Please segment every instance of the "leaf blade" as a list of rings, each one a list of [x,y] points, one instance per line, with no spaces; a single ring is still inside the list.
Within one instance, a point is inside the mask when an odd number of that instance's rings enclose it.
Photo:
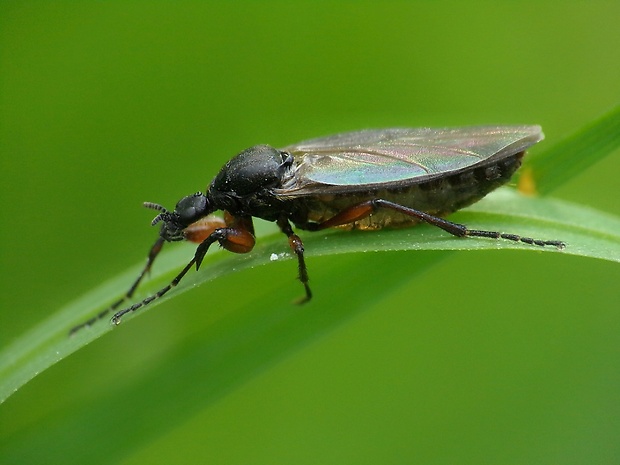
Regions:
[[[532,154],[526,158],[521,173],[530,173],[533,178],[536,189],[540,194],[549,194],[597,162],[620,148],[620,106],[616,106],[613,110],[589,124],[542,152]]]
[[[495,192],[473,206],[454,215],[452,219],[479,229],[499,229],[539,238],[564,240],[570,245],[561,253],[620,262],[620,218],[559,200],[528,198],[506,188]],[[0,400],[3,401],[32,378],[70,354],[113,329],[108,320],[104,320],[70,338],[68,334],[70,327],[102,310],[102,302],[109,302],[122,295],[139,267],[134,268],[93,290],[60,310],[0,352]],[[553,247],[539,248],[509,241],[472,238],[458,239],[425,224],[415,228],[377,231],[372,233],[332,231],[303,235],[309,257],[373,251],[470,250],[520,249],[534,251],[556,252]],[[280,232],[263,237],[252,254],[240,255],[213,253],[206,259],[200,272],[191,274],[171,293],[140,312],[148,311],[166,300],[213,279],[239,270],[269,264],[274,254],[280,259],[292,259]],[[143,293],[155,290],[172,278],[193,252],[190,244],[164,253],[154,270],[152,278],[144,284]]]

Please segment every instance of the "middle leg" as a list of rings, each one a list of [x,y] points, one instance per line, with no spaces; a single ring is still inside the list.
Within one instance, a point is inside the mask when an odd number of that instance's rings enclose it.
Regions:
[[[291,249],[296,255],[298,259],[298,265],[299,281],[303,284],[306,295],[297,303],[304,303],[308,301],[312,298],[312,293],[308,283],[309,279],[304,257],[304,247],[301,238],[295,234],[287,218],[286,217],[282,217],[277,220],[277,223],[282,232],[287,235],[289,241],[289,245]]]

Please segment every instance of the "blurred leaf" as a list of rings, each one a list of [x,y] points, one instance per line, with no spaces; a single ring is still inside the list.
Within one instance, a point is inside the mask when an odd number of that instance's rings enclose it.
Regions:
[[[548,194],[569,180],[577,176],[583,171],[614,151],[620,149],[620,106],[616,106],[612,111],[544,151],[530,155],[526,159],[522,173],[531,173],[537,191],[542,194]]]

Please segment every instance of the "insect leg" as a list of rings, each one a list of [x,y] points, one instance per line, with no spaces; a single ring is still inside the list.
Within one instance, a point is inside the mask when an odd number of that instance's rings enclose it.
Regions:
[[[200,244],[197,248],[194,256],[190,261],[174,279],[166,286],[155,293],[136,303],[129,307],[115,313],[112,318],[112,323],[118,325],[125,314],[132,312],[149,304],[153,301],[163,296],[173,288],[175,288],[195,263],[197,271],[198,270],[210,246],[215,242],[219,242],[221,246],[231,251],[238,253],[245,253],[250,251],[254,244],[254,236],[248,231],[240,226],[239,228],[232,227],[220,228],[216,229],[205,239]],[[240,224],[247,225],[240,220]]]
[[[163,238],[159,237],[149,251],[147,262],[145,266],[126,294],[110,306],[92,318],[74,327],[70,330],[69,334],[72,335],[81,329],[92,325],[120,306],[122,303],[131,298],[145,275],[149,273],[155,259],[161,250],[165,242]]]
[[[543,246],[550,245],[562,250],[565,246],[565,242],[554,240],[541,240],[528,237],[524,237],[514,234],[503,233],[496,231],[475,230],[467,228],[465,225],[451,222],[424,212],[389,201],[381,199],[373,199],[352,206],[340,212],[333,217],[319,224],[308,224],[310,230],[318,230],[346,224],[366,218],[379,208],[389,209],[403,214],[440,228],[453,235],[459,237],[481,237],[498,239],[500,238],[517,242],[521,242],[532,245]]]
[[[227,250],[236,253],[247,253],[251,251],[255,244],[254,226],[251,217],[239,216],[234,216],[227,212],[225,212],[225,220],[227,227],[227,233],[226,238],[220,241],[221,246]]]
[[[277,223],[283,233],[287,235],[289,241],[289,245],[291,249],[296,255],[298,259],[298,271],[299,275],[298,277],[305,289],[306,295],[297,303],[304,303],[308,301],[312,298],[312,293],[308,283],[309,279],[304,257],[304,247],[301,238],[295,234],[289,222],[285,217],[282,217],[277,220]]]
[[[562,250],[566,246],[564,242],[555,240],[543,240],[535,239],[514,234],[504,233],[497,231],[475,230],[467,228],[465,225],[454,223],[438,217],[392,202],[380,199],[371,201],[377,207],[388,208],[418,219],[440,228],[451,234],[460,237],[481,237],[497,239],[504,239],[516,242],[522,242],[530,245],[545,246],[550,245]]]
[[[126,314],[145,306],[164,295],[179,283],[184,276],[189,271],[196,261],[197,260],[193,258],[174,279],[166,286],[154,294],[133,305],[130,307],[120,310],[113,315],[111,320],[113,324],[117,325],[121,323],[121,318]]]

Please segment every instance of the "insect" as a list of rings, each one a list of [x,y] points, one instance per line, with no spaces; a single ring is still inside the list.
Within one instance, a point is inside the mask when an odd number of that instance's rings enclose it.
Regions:
[[[312,298],[302,241],[291,225],[312,232],[334,227],[365,230],[409,226],[422,222],[438,227],[455,236],[505,239],[540,246],[566,247],[563,241],[541,240],[495,231],[475,230],[441,218],[477,201],[496,188],[508,182],[521,163],[525,150],[544,138],[540,126],[483,126],[478,127],[363,130],[308,140],[280,149],[265,145],[257,145],[244,150],[229,161],[212,180],[205,193],[199,192],[182,198],[172,212],[156,203],[144,203],[145,207],[159,211],[151,225],[161,225],[159,236],[150,250],[145,267],[123,297],[94,318],[72,329],[73,333],[114,311],[111,322],[119,324],[123,316],[149,304],[173,289],[193,266],[198,270],[210,246],[215,243],[232,252],[249,253],[255,244],[253,216],[275,222],[287,237],[290,248],[297,258],[299,279],[305,290],[304,302]],[[131,298],[165,243],[187,240],[198,244],[194,256],[169,284],[154,294],[126,308],[116,311],[125,301]],[[222,219],[211,214],[219,209],[225,212]]]

